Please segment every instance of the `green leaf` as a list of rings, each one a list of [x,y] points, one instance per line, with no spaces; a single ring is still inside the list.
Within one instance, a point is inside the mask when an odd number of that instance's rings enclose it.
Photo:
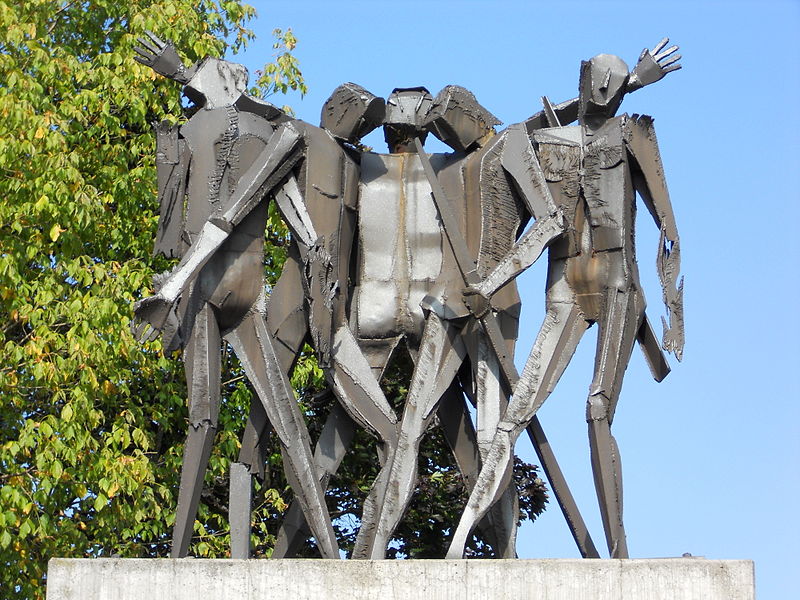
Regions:
[[[55,223],[49,231],[49,237],[53,242],[57,241],[61,234],[65,230],[61,228],[59,224]]]
[[[102,493],[98,493],[94,501],[94,510],[100,512],[108,503],[108,498]]]

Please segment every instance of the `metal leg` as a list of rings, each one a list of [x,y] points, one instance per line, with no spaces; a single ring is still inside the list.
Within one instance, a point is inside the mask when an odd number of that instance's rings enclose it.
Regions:
[[[374,376],[375,372],[367,361],[350,330],[344,325],[336,332],[331,353],[332,365],[327,374],[340,404],[333,409],[325,425],[315,452],[315,460],[323,490],[327,487],[328,478],[336,472],[354,434],[354,420],[360,424],[378,438],[384,457],[397,443],[397,419]],[[294,554],[302,541],[306,529],[303,516],[292,504],[284,520],[273,556],[280,557]],[[384,355],[388,358],[395,345],[387,345]]]
[[[477,405],[477,441],[482,463],[485,461],[502,415],[508,405],[508,398],[501,384],[500,366],[495,353],[491,349],[485,337],[480,334],[478,342],[477,387],[476,393]],[[519,499],[513,480],[508,483],[499,500],[489,509],[484,517],[489,523],[495,533],[494,548],[496,555],[501,558],[516,558],[516,538],[519,509]]]
[[[329,478],[335,474],[351,443],[355,432],[355,423],[349,417],[342,407],[337,404],[333,406],[324,426],[316,446],[314,456],[314,461],[322,488],[327,489]],[[299,502],[295,498],[285,514],[277,536],[277,540],[271,558],[290,558],[295,556],[304,540],[311,535]]]
[[[605,311],[600,320],[594,378],[587,402],[587,418],[594,480],[609,551],[611,558],[628,558],[628,553],[622,515],[623,510],[621,461],[617,444],[610,430],[625,371],[643,318],[644,303],[640,293],[635,290],[621,291],[612,288],[607,295]]]
[[[274,341],[273,346],[278,364],[283,372],[289,373],[308,334],[305,315],[305,305],[301,277],[301,269],[294,251],[290,251],[290,255],[286,262],[281,275],[271,294],[267,324]],[[272,428],[264,408],[260,402],[253,402],[243,436],[238,462],[247,465],[251,476],[265,477],[266,452]],[[249,556],[250,534],[249,525],[251,521],[252,506],[251,494],[234,494],[232,489],[229,505],[229,520],[231,524],[231,547],[232,557],[245,558]],[[247,487],[241,482],[239,490],[252,489],[252,480]],[[247,548],[248,556],[241,556],[241,548]],[[234,523],[246,523],[248,527],[238,526],[234,527]],[[231,478],[233,487],[234,475],[232,471]]]
[[[324,493],[320,485],[313,462],[308,433],[286,373],[279,364],[264,316],[257,312],[247,316],[236,330],[226,336],[240,359],[248,377],[258,395],[282,445],[286,475],[302,505],[322,556],[326,558],[339,558],[338,547],[325,503]]]
[[[332,354],[333,367],[329,374],[337,397],[351,418],[376,435],[381,442],[393,447],[397,436],[397,418],[379,385],[369,364],[352,333],[346,326],[342,326],[335,333]]]
[[[512,473],[514,444],[519,435],[554,388],[564,371],[588,325],[575,305],[551,302],[548,307],[548,311],[510,403],[498,427],[490,449],[486,455],[478,481],[470,497],[447,554],[447,558],[461,558],[469,535],[476,524],[499,498],[510,482]]]
[[[367,558],[384,559],[387,545],[410,500],[417,477],[417,460],[420,441],[435,415],[440,399],[454,378],[466,355],[460,330],[447,321],[443,321],[434,313],[428,313],[417,362],[404,410],[397,447],[382,471],[389,473],[387,480],[379,475],[380,487],[373,487],[371,495],[378,494],[377,510],[375,524],[362,522],[362,530],[372,534],[375,538],[364,540]]]
[[[446,440],[451,449],[457,465],[464,478],[468,494],[474,488],[480,469],[480,457],[477,444],[477,435],[465,402],[462,388],[455,380],[442,397],[437,414]],[[518,503],[513,513],[499,501],[486,515],[478,526],[498,557],[513,558],[516,554],[514,549],[517,526]],[[513,493],[512,502],[517,499],[515,490],[509,486]],[[513,515],[513,520],[509,521],[508,514]]]
[[[252,489],[253,483],[249,465],[239,462],[232,462],[230,468],[229,507],[229,519],[231,534],[231,559],[246,559],[250,557],[251,513],[252,499]]]
[[[189,396],[189,429],[185,445],[171,553],[171,558],[181,558],[187,555],[202,489],[203,481],[217,427],[220,393],[220,334],[213,311],[206,303],[196,314],[191,334],[184,357]]]

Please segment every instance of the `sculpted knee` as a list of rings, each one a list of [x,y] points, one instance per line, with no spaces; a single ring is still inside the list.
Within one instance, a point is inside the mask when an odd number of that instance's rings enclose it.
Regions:
[[[586,418],[587,422],[608,420],[608,404],[607,400],[603,395],[598,394],[590,396],[587,402]]]

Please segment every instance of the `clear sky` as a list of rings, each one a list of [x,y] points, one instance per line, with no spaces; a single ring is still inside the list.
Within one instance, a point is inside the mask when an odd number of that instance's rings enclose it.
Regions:
[[[638,349],[633,353],[613,428],[621,449],[624,467],[626,528],[632,557],[695,556],[755,559],[759,600],[786,598],[796,586],[799,528],[796,512],[800,490],[798,303],[800,288],[797,175],[800,171],[798,135],[800,5],[797,1],[725,2],[412,2],[318,2],[295,0],[288,2],[253,2],[260,14],[253,26],[259,37],[239,59],[253,71],[271,58],[271,29],[291,27],[300,40],[296,51],[310,91],[305,98],[274,99],[293,106],[299,118],[318,124],[321,105],[339,83],[353,81],[384,97],[395,87],[425,85],[433,94],[451,82],[466,87],[507,126],[538,112],[542,94],[557,102],[576,96],[579,62],[601,52],[619,54],[633,67],[641,49],[667,36],[681,47],[683,69],[626,99],[622,111],[653,114],[681,238],[685,294],[687,342],[683,364],[671,359],[673,371],[660,385],[653,381]],[[603,538],[591,476],[584,411],[593,365],[595,329],[586,336],[563,380],[539,414],[599,547]],[[573,557],[578,555],[554,501],[544,517],[520,533],[521,557]],[[544,264],[537,265],[522,278],[523,320],[516,361],[521,368],[543,317]],[[646,210],[640,210],[638,246],[640,269],[649,300],[649,317],[660,332],[661,299],[655,268],[658,234]],[[383,152],[383,136],[374,134],[366,142]],[[517,451],[532,460],[531,448],[524,440]]]

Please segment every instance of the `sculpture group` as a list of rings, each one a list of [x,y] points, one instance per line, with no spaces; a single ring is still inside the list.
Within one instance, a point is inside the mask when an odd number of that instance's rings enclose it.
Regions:
[[[252,476],[263,476],[265,440],[272,430],[281,442],[286,474],[297,498],[286,514],[273,557],[290,556],[310,531],[323,558],[340,557],[324,496],[326,484],[345,455],[357,425],[374,435],[381,469],[366,500],[353,557],[382,559],[414,491],[419,443],[437,416],[471,494],[447,555],[459,559],[474,528],[481,527],[499,557],[514,558],[518,507],[511,475],[514,441],[527,430],[583,557],[599,557],[535,414],[557,383],[584,332],[595,322],[599,328],[594,378],[586,401],[592,466],[610,557],[626,558],[619,451],[610,430],[625,369],[637,340],[657,382],[669,372],[662,348],[647,318],[634,250],[635,197],[638,192],[661,231],[657,264],[669,321],[664,323],[663,348],[682,358],[683,322],[678,238],[651,117],[615,115],[625,95],[679,68],[676,47],[644,50],[632,72],[620,58],[602,54],[580,65],[579,98],[554,106],[544,97],[544,111],[496,133],[497,119],[461,86],[446,86],[435,98],[424,88],[395,89],[386,101],[351,83],[338,87],[323,107],[320,127],[291,118],[269,103],[246,95],[247,71],[239,65],[210,57],[186,68],[173,47],[150,33],[136,59],[180,83],[198,109],[182,126],[158,125],[157,140],[160,218],[155,251],[181,260],[172,271],[156,277],[154,295],[136,304],[135,334],[145,341],[162,334],[165,350],[183,349],[189,395],[189,420],[171,555],[186,556],[219,414],[221,342],[226,341],[235,351],[259,400],[252,405],[238,461],[231,466],[231,557],[244,559],[249,553]],[[338,402],[330,413],[314,450],[288,378],[304,343],[310,343]],[[520,377],[512,363],[521,307],[514,279],[548,250],[547,315]],[[277,284],[266,294],[263,271],[264,235],[269,202],[274,202],[292,234],[289,256]],[[402,414],[396,414],[377,382],[399,347],[406,347],[415,366]],[[382,125],[389,154],[360,151],[359,140]],[[422,144],[431,133],[453,149],[452,153],[427,155]]]

